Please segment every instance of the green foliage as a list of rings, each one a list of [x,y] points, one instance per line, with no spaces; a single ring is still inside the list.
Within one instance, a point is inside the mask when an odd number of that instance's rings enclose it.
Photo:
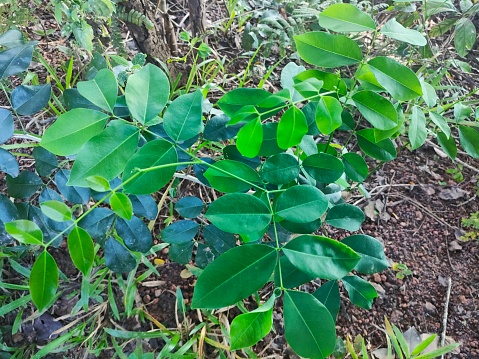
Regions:
[[[461,236],[461,239],[467,241],[473,239],[471,240],[478,239],[479,237],[479,212],[475,212],[470,214],[468,218],[463,218],[461,222],[463,227],[470,229],[465,233],[465,234]]]

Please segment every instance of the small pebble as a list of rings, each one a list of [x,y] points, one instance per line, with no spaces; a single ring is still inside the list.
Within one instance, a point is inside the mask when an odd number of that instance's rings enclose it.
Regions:
[[[424,307],[428,313],[429,312],[432,313],[437,311],[436,307],[431,303],[430,302],[426,302],[424,306]]]

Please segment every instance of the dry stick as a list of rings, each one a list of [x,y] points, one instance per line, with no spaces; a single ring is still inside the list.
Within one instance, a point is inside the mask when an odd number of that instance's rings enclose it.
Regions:
[[[443,330],[441,336],[441,347],[443,347],[445,343],[446,333],[448,314],[448,309],[450,298],[452,283],[451,277],[448,277],[448,287],[446,297],[445,307],[443,319]],[[441,359],[444,359],[444,353],[441,357]]]
[[[456,157],[454,161],[462,165],[467,168],[476,172],[477,173],[479,173],[479,169],[476,168],[459,159]],[[441,147],[439,146],[438,146],[429,140],[426,140],[426,143],[441,151],[442,151]]]

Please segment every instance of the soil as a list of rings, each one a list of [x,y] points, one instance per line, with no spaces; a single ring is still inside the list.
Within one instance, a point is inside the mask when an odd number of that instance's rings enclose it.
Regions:
[[[462,171],[464,180],[457,184],[445,170],[456,166],[432,145],[427,144],[413,153],[403,150],[394,161],[385,165],[369,178],[365,185],[371,196],[367,199],[357,194],[348,200],[361,206],[368,216],[360,232],[379,239],[384,243],[386,254],[391,263],[405,264],[412,273],[401,279],[396,278],[398,273],[391,268],[367,278],[374,284],[379,294],[371,310],[367,311],[352,305],[344,292],[337,324],[338,335],[342,337],[363,335],[370,350],[385,345],[384,316],[404,331],[413,326],[421,333],[445,334],[462,345],[447,358],[479,358],[479,241],[464,242],[459,237],[465,233],[461,223],[462,219],[479,210],[478,192],[479,162],[459,153],[459,159],[466,162]],[[198,313],[188,310],[185,318],[177,314],[177,289],[181,289],[186,305],[190,304],[195,280],[183,266],[169,261],[166,248],[156,257],[165,261],[158,269],[160,276],[151,275],[138,286],[136,304],[157,321],[169,328],[180,328],[185,321],[192,327],[199,322]],[[57,302],[50,312],[34,321],[25,322],[20,333],[12,337],[3,337],[9,346],[21,346],[33,343],[44,346],[48,340],[41,332],[52,332],[59,328],[54,318],[62,318],[62,324],[68,324],[73,318],[66,318],[75,303],[65,294]],[[253,349],[260,357],[281,358],[296,357],[287,346],[282,333],[281,308],[278,304],[275,313],[275,331]],[[239,73],[245,68],[247,60],[238,58],[238,34],[231,30],[221,38],[209,37],[210,47],[238,59],[230,65],[230,71]],[[81,280],[70,259],[64,244],[52,252],[61,270],[68,279],[65,289],[79,287]],[[51,40],[47,41],[29,32],[40,40],[40,48],[44,57],[60,65],[65,57]],[[137,331],[153,329],[136,316],[117,323],[124,329]],[[208,19],[212,25],[226,17],[225,8],[213,1],[209,6]],[[56,28],[56,24],[49,13],[40,13],[39,17],[43,28]],[[177,188],[179,198],[201,189],[185,184]],[[336,239],[342,239],[348,233],[326,227],[325,234]],[[115,287],[116,304],[122,309],[125,294]],[[112,357],[112,350],[104,350],[96,354],[89,354],[87,358]],[[17,281],[10,268],[5,266],[3,280]],[[0,318],[0,326],[14,323],[14,314]],[[181,6],[175,5],[175,17],[181,20],[186,13]],[[165,344],[160,340],[150,340],[147,347],[158,348]],[[105,314],[101,325],[111,327],[111,315]],[[5,194],[5,177],[0,174],[0,192]],[[166,218],[169,213],[167,200],[160,215]],[[73,358],[83,354],[74,349],[66,357]],[[312,291],[320,283],[310,283],[303,288]],[[225,314],[230,319],[239,313],[234,309]],[[275,87],[274,79],[279,77],[276,70],[269,85]],[[207,357],[214,357],[211,347]],[[274,61],[265,58],[266,65]],[[47,358],[58,358],[53,353]],[[63,44],[59,37],[55,41]],[[143,266],[138,273],[146,270]],[[377,164],[371,163],[370,169]],[[37,130],[42,132],[42,125]]]

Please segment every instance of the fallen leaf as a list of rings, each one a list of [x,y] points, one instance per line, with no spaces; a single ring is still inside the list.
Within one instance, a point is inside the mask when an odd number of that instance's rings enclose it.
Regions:
[[[419,333],[414,326],[412,327],[411,327],[403,334],[410,352],[412,352],[422,341]]]
[[[372,201],[368,201],[368,204],[364,207],[364,211],[365,215],[373,221],[375,221],[377,218],[377,213],[375,209],[375,203]]]
[[[462,246],[456,241],[453,241],[449,243],[449,250],[452,251],[458,251],[462,250]]]
[[[441,199],[447,200],[456,199],[460,198],[468,194],[468,192],[461,189],[462,188],[456,187],[452,187],[448,188],[442,189],[438,195]]]

